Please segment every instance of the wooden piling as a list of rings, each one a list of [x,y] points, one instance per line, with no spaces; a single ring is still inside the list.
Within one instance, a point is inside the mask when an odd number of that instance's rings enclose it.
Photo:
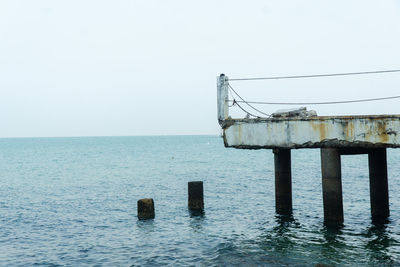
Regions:
[[[388,182],[387,171],[387,163],[386,148],[377,148],[369,150],[371,151],[368,153],[369,167],[370,195],[371,211],[371,215],[373,220],[384,220],[390,215],[389,206]]]
[[[341,165],[340,154],[338,149],[330,148],[321,148],[321,160],[322,182],[323,199],[324,215],[324,220],[326,224],[342,224],[344,220],[343,217],[343,205],[342,194],[341,171]]]
[[[154,206],[154,202],[152,198],[145,198],[147,199],[142,199],[138,200],[137,205],[137,215],[140,220],[149,219],[153,219],[155,216]]]
[[[188,182],[188,205],[189,209],[194,210],[203,210],[204,208],[203,183],[202,181],[191,181],[193,182]]]
[[[292,192],[291,169],[291,149],[273,149],[274,156],[275,178],[275,197],[276,213],[284,215],[292,213]]]

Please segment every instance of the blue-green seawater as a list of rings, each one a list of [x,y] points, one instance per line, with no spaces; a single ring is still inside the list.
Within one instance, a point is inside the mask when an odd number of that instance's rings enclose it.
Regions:
[[[375,225],[371,222],[369,198],[368,162],[367,155],[342,156],[343,197],[345,222],[342,228],[332,229],[324,226],[321,187],[320,154],[318,149],[292,150],[293,200],[294,211],[292,218],[281,217],[275,214],[273,154],[270,150],[238,150],[225,148],[222,139],[216,136],[166,136],[159,137],[32,138],[0,139],[0,266],[7,266],[273,266],[313,266],[318,263],[340,266],[400,266],[400,150],[388,149],[389,192],[391,215],[388,224]],[[187,209],[187,181],[204,180],[205,208],[203,215],[191,214]],[[137,221],[137,200],[150,197],[155,201],[156,216],[154,220]]]

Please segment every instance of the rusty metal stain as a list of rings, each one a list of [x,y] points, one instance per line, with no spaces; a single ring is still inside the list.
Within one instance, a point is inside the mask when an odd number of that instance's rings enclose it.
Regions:
[[[317,122],[312,122],[311,125],[314,131],[318,133],[320,137],[320,140],[322,140],[326,139],[326,125],[323,121],[319,121]]]
[[[242,142],[242,126],[240,123],[238,126],[238,134],[239,142],[243,143]]]
[[[370,141],[371,141],[371,137],[373,136],[373,133],[372,133],[369,125],[367,120],[363,122],[364,124],[363,123],[364,129],[364,136],[365,140]]]
[[[223,130],[223,136],[222,134],[224,145],[225,147],[229,147],[229,144],[227,138],[226,132],[227,131]]]
[[[379,140],[379,141],[384,143],[388,142],[389,138],[389,136],[387,134],[386,127],[386,123],[383,121],[378,121],[377,124],[377,131],[378,129],[377,137]]]
[[[322,123],[321,122],[319,126],[320,134],[320,140],[325,140],[326,138],[326,124]]]
[[[354,140],[354,123],[351,121],[347,122],[344,126],[345,130],[345,139],[348,140]]]

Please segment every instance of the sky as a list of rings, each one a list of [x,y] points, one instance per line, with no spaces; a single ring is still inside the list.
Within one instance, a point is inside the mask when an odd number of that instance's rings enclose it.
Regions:
[[[300,0],[293,1],[263,0],[236,1],[118,0],[34,0],[1,0],[0,5],[0,137],[115,136],[209,134],[217,135],[221,132],[217,120],[216,77],[222,72],[231,78],[297,75],[400,69],[400,0],[374,0],[334,1]],[[376,75],[287,80],[231,82],[232,87],[245,99],[250,101],[293,102],[348,100],[400,95],[400,73]],[[321,115],[384,114],[400,114],[400,99],[358,104],[306,106]],[[288,106],[256,106],[267,114]],[[234,106],[229,113],[234,117],[244,117]]]

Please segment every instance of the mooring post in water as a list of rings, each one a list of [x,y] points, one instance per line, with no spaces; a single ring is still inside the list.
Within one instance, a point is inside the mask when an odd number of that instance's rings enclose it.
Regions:
[[[138,200],[137,205],[137,215],[140,220],[147,219],[153,219],[155,216],[154,206],[154,202],[152,198],[145,198],[147,199],[142,199]]]
[[[338,149],[332,148],[321,148],[321,161],[322,181],[323,201],[324,215],[324,219],[325,223],[330,224],[339,224],[343,223],[343,205],[342,194],[341,171],[341,166],[340,153]]]
[[[275,195],[276,213],[281,214],[290,214],[292,211],[292,192],[291,169],[291,149],[273,149],[274,157],[275,179]]]
[[[194,210],[200,210],[204,209],[203,185],[203,181],[191,181],[193,182],[188,182],[188,205],[189,209]]]
[[[370,150],[368,154],[369,164],[370,195],[371,209],[372,220],[383,220],[389,217],[390,212],[389,209],[388,181],[387,172],[387,165],[386,148],[375,148]]]

